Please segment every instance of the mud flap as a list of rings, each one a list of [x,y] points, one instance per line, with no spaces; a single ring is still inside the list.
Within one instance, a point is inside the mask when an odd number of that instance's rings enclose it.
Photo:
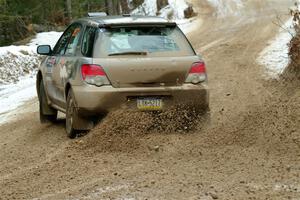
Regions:
[[[44,95],[39,98],[42,98],[42,101],[40,101],[40,105],[43,113],[45,115],[53,115],[57,114],[57,111],[48,105],[46,97]]]
[[[45,92],[44,85],[41,79],[40,83],[38,96],[39,100],[40,111],[40,115],[47,116],[55,116],[56,119],[57,114],[57,110],[56,110],[53,108],[48,104],[48,100]]]

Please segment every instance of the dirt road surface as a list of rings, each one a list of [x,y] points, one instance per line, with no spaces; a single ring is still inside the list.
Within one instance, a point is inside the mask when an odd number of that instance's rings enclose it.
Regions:
[[[213,9],[201,1],[194,0],[194,4],[202,8],[199,12],[202,22],[201,27],[188,35],[197,51],[202,54],[208,64],[209,82],[211,90],[211,123],[204,123],[199,119],[195,119],[196,128],[186,133],[173,128],[186,129],[186,116],[184,111],[170,113],[160,118],[165,118],[163,122],[157,121],[156,117],[146,113],[132,113],[119,110],[110,114],[92,131],[88,135],[72,140],[68,139],[65,132],[63,115],[57,124],[40,125],[38,115],[38,106],[36,98],[14,112],[16,119],[1,126],[0,155],[0,199],[56,200],[61,199],[75,200],[80,199],[122,199],[126,200],[143,199],[197,199],[201,200],[222,199],[267,199],[274,200],[291,199],[296,200],[300,199],[300,102],[299,83],[270,80],[265,79],[264,67],[257,65],[256,59],[259,53],[277,33],[279,28],[272,23],[279,14],[284,19],[288,19],[288,9],[291,4],[288,0],[245,1],[246,7],[242,15],[223,18],[214,17],[212,13]],[[160,128],[154,126],[160,124]]]

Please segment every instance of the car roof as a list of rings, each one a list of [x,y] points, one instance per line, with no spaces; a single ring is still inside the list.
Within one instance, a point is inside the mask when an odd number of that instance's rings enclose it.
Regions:
[[[154,25],[155,24],[159,25],[160,24],[171,24],[175,25],[175,23],[163,18],[154,16],[148,16],[130,15],[127,15],[123,16],[104,16],[88,17],[82,18],[74,22],[83,22],[91,25],[98,26],[105,26],[124,25],[133,25],[150,24]]]

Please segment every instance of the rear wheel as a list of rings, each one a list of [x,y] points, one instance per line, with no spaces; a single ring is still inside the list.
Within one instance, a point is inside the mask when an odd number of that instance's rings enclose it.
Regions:
[[[43,82],[43,80],[41,80],[39,84],[39,105],[40,121],[41,123],[54,122],[56,121],[57,117],[57,110],[53,108],[48,104],[47,99]]]
[[[79,132],[87,131],[93,128],[94,124],[92,120],[88,118],[84,117],[79,114],[74,95],[72,89],[70,89],[67,96],[66,116],[66,131],[69,138],[75,138]]]
[[[67,100],[66,118],[66,131],[69,138],[75,138],[77,133],[78,132],[74,129],[74,125],[75,117],[77,117],[78,113],[76,108],[75,106],[74,97],[72,92],[71,89],[68,93]]]

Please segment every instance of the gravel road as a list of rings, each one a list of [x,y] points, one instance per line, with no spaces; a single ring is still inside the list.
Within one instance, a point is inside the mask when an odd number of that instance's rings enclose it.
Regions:
[[[299,83],[279,80],[266,80],[264,67],[257,64],[256,59],[260,52],[277,33],[279,28],[273,22],[279,14],[286,20],[290,2],[281,0],[259,0],[245,1],[247,8],[241,16],[219,18],[211,14],[212,9],[202,2],[194,0],[194,4],[205,8],[198,14],[202,19],[201,27],[188,35],[197,52],[201,53],[207,62],[211,95],[211,121],[207,122],[201,118],[191,117],[188,112],[175,110],[158,117],[148,113],[127,112],[121,109],[111,113],[99,123],[97,127],[87,135],[73,140],[67,138],[64,127],[65,121],[63,115],[56,124],[39,124],[37,99],[30,101],[12,113],[16,118],[0,127],[1,136],[0,145],[0,200],[10,199],[51,200],[66,199],[70,200],[109,199],[129,200],[152,199],[208,200],[215,199],[241,200],[246,199],[265,199],[276,200],[291,199],[296,200],[300,199],[300,96]]]

